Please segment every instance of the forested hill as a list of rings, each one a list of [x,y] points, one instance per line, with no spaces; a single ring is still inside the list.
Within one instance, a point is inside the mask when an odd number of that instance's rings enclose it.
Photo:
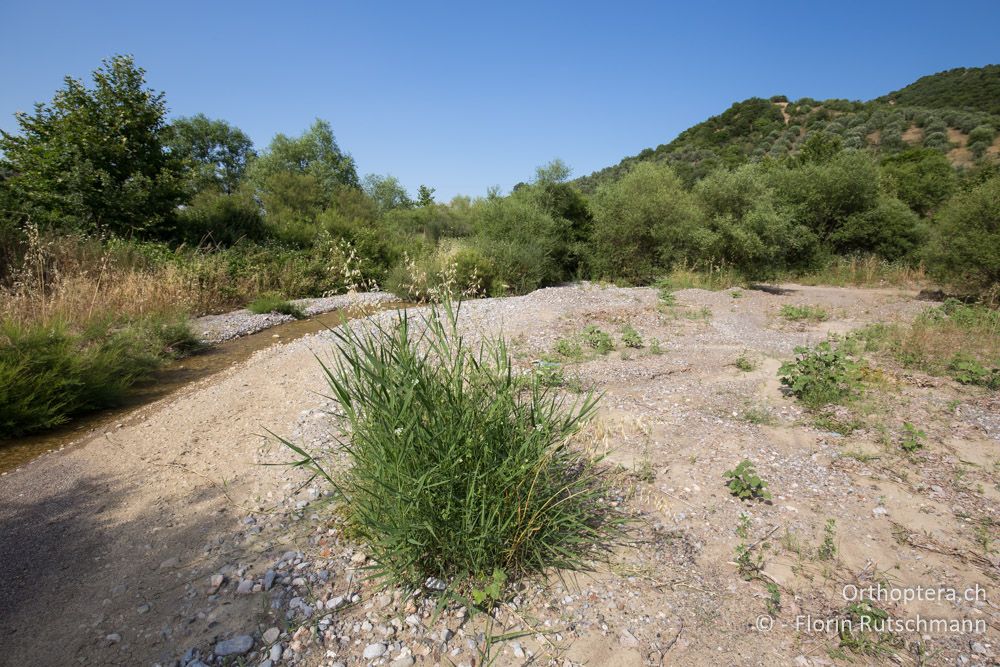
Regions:
[[[819,133],[836,136],[844,148],[869,148],[882,156],[895,154],[914,147],[924,147],[943,152],[958,169],[971,166],[980,160],[996,160],[1000,154],[1000,65],[992,65],[982,68],[961,68],[925,77],[898,91],[868,102],[831,99],[820,101],[806,97],[790,103],[784,96],[752,98],[734,104],[724,112],[686,130],[669,143],[650,148],[576,181],[585,192],[591,192],[603,182],[617,179],[635,163],[645,161],[669,161],[686,183],[691,184],[719,166],[734,166],[767,157],[778,158],[797,153],[812,135]]]

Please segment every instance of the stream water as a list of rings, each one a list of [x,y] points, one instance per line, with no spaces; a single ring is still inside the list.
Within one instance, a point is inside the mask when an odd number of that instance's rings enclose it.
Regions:
[[[354,319],[359,316],[348,316],[345,311],[333,311],[308,318],[277,325],[259,332],[212,346],[204,351],[164,366],[149,380],[134,386],[123,403],[117,407],[99,411],[73,419],[65,425],[39,434],[0,442],[0,473],[11,470],[47,452],[57,450],[87,438],[125,420],[137,408],[167,396],[195,381],[208,377],[248,358],[255,352],[279,343],[285,343],[322,330],[338,326],[348,319]],[[397,308],[402,304],[386,304],[385,308]]]

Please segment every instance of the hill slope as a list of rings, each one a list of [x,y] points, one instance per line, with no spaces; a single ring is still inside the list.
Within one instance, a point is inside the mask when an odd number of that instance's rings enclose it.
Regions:
[[[869,148],[885,156],[913,147],[925,147],[944,152],[955,167],[966,167],[983,158],[995,159],[1000,153],[997,131],[1000,125],[1000,65],[951,71],[925,77],[901,90],[868,102],[833,99],[820,101],[810,98],[803,98],[791,103],[782,95],[770,99],[752,98],[736,103],[724,112],[686,130],[670,142],[625,158],[619,163],[576,180],[584,191],[592,191],[602,183],[616,179],[636,163],[649,160],[670,162],[687,183],[692,183],[719,166],[730,167],[767,157],[779,158],[796,152],[813,133],[820,132],[837,136],[845,148]]]

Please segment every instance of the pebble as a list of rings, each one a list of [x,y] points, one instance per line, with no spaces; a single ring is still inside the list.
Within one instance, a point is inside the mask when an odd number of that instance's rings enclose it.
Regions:
[[[272,627],[265,631],[262,636],[262,641],[267,644],[273,644],[277,640],[280,635],[280,630],[276,627]]]
[[[117,643],[121,641],[121,635],[117,633],[111,633],[105,636],[105,640],[110,643]]]
[[[216,644],[213,652],[218,656],[222,657],[234,655],[243,655],[249,652],[253,646],[254,641],[252,637],[248,635],[239,635],[230,639],[221,641]]]
[[[253,593],[254,581],[251,579],[243,579],[239,584],[237,588],[236,593],[242,595],[247,595]]]
[[[407,654],[398,658],[390,663],[390,667],[411,667],[414,665],[415,661],[411,655]]]
[[[374,643],[366,646],[363,652],[363,657],[366,659],[372,659],[380,657],[386,653],[387,649],[386,645],[381,643]]]
[[[283,648],[280,643],[277,643],[272,646],[269,652],[269,657],[271,661],[276,663],[280,661],[283,653]]]
[[[268,569],[265,573],[263,580],[263,589],[268,592],[272,587],[276,577],[276,573],[272,570]]]

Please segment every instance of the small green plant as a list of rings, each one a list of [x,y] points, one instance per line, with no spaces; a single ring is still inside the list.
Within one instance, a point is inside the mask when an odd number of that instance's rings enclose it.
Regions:
[[[664,353],[664,351],[661,346],[661,342],[656,338],[651,338],[648,349],[649,353],[653,355],[660,355]]]
[[[298,306],[286,300],[279,295],[275,294],[265,294],[258,297],[247,306],[248,310],[256,314],[277,313],[291,316],[297,319],[304,319],[306,316],[303,310]]]
[[[623,327],[621,336],[623,344],[628,348],[633,348],[638,349],[644,346],[643,340],[637,331],[631,326],[631,325],[627,324]]]
[[[766,408],[760,407],[752,407],[743,411],[742,418],[749,423],[759,425],[773,425],[776,421],[771,411]]]
[[[959,352],[954,356],[949,364],[948,369],[955,380],[962,384],[981,386],[993,390],[1000,389],[1000,368],[988,368],[970,355]]]
[[[706,307],[701,307],[700,309],[694,310],[685,310],[682,314],[683,317],[690,320],[710,320],[712,317],[712,312],[710,308]]]
[[[559,387],[565,385],[565,377],[561,365],[553,362],[540,361],[535,364],[534,374],[537,379],[538,383],[545,387]]]
[[[824,530],[824,538],[817,550],[817,559],[827,561],[833,560],[837,553],[837,548],[835,543],[836,535],[836,522],[833,518],[827,520]]]
[[[677,305],[676,295],[673,293],[674,287],[669,281],[663,280],[659,280],[656,284],[660,301],[664,306],[673,307]]]
[[[583,332],[583,337],[586,344],[587,345],[601,354],[606,354],[615,348],[614,343],[611,337],[605,332],[594,325],[588,325]]]
[[[812,321],[819,322],[829,319],[829,313],[819,306],[804,305],[800,306],[788,304],[781,307],[779,314],[782,318],[791,321]]]
[[[884,631],[889,617],[888,613],[869,600],[859,602],[850,604],[844,612],[844,618],[839,630],[840,646],[858,654],[872,656],[883,656],[892,653],[894,646],[898,643],[892,633]]]
[[[476,606],[483,608],[489,608],[502,599],[503,592],[507,581],[507,575],[503,570],[495,568],[488,582],[481,584],[473,584],[471,591],[471,597]]]
[[[566,338],[562,338],[557,341],[555,348],[556,353],[564,357],[572,359],[576,359],[582,356],[582,349],[580,343],[574,339]]]
[[[764,558],[762,552],[754,550],[754,544],[749,543],[751,522],[748,514],[742,512],[735,532],[740,539],[735,548],[735,561],[738,572],[743,579],[749,581],[757,578],[764,567]]]
[[[926,440],[926,433],[909,422],[903,422],[903,433],[900,445],[903,450],[911,453],[923,447]]]
[[[768,613],[772,616],[776,616],[781,610],[781,591],[778,585],[773,582],[768,582],[766,586],[768,593],[767,607]]]
[[[790,392],[810,408],[814,408],[833,403],[840,403],[859,394],[863,387],[861,380],[861,365],[853,359],[833,341],[823,341],[813,348],[803,347],[795,347],[796,359],[782,365],[778,372],[781,383],[789,388]]]
[[[739,356],[737,357],[733,364],[738,370],[745,372],[751,372],[757,368],[757,361],[751,356],[749,352],[744,352]]]
[[[996,532],[997,528],[995,521],[989,517],[985,517],[979,521],[975,529],[975,536],[976,542],[982,549],[984,554],[988,555],[993,552],[992,544],[995,540],[994,536]]]
[[[754,499],[767,500],[773,496],[766,489],[768,484],[758,476],[752,462],[748,459],[744,459],[735,468],[724,473],[724,477],[729,480],[727,484],[731,494],[742,500],[750,500]]]
[[[738,289],[736,289],[729,293],[733,299],[737,299],[742,297],[744,293]]]

